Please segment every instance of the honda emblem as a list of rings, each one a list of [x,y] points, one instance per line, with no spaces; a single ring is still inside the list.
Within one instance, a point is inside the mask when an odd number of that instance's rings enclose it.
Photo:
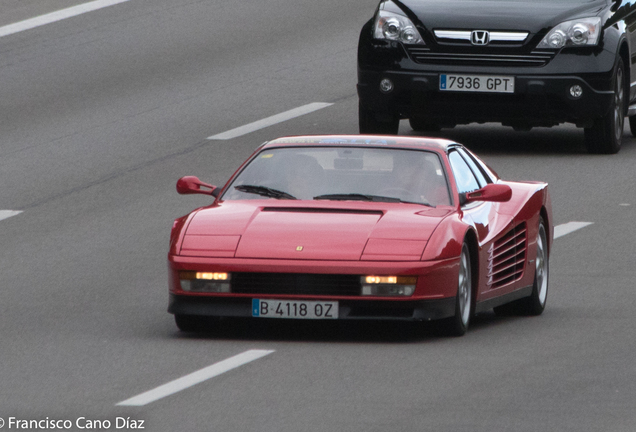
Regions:
[[[488,31],[482,30],[476,30],[471,32],[471,43],[474,45],[487,45],[490,41],[490,34]]]

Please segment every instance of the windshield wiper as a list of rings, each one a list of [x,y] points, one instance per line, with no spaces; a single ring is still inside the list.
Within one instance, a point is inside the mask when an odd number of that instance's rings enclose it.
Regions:
[[[263,186],[249,185],[239,185],[234,187],[235,189],[246,193],[256,194],[267,197],[279,199],[285,199],[296,200],[297,198],[288,193],[275,189]]]
[[[320,195],[313,198],[315,200],[333,200],[337,201],[342,200],[362,201],[381,202],[392,202],[403,203],[418,204],[427,206],[432,207],[429,203],[424,202],[420,202],[408,201],[393,197],[373,195],[367,194],[352,193],[348,194],[330,194]]]
[[[359,201],[392,202],[399,202],[400,200],[396,198],[364,194],[356,193],[350,193],[348,194],[328,194],[316,196],[312,199],[317,200],[354,200]]]

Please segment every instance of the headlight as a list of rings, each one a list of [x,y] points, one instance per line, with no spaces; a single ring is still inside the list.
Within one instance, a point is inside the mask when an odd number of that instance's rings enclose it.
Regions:
[[[179,272],[180,283],[182,290],[192,292],[203,292],[226,293],[231,292],[231,276],[229,273],[219,272],[206,272],[184,271]]]
[[[576,20],[568,21],[562,23],[553,28],[543,39],[536,48],[547,48],[558,49],[567,46],[590,46],[597,45],[601,29],[601,20],[599,16],[592,18],[584,18]]]
[[[413,276],[379,276],[369,275],[361,277],[361,283],[362,289],[361,294],[364,296],[411,296],[414,294],[417,281],[417,277]]]
[[[411,20],[404,16],[390,12],[381,10],[376,18],[374,26],[374,38],[379,39],[398,41],[408,44],[419,44],[424,45],[424,42]]]

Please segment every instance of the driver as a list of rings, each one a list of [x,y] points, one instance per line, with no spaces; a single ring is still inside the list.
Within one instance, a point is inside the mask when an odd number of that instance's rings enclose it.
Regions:
[[[434,206],[439,205],[449,205],[448,193],[443,175],[438,175],[435,164],[415,152],[407,151],[396,153],[394,157],[393,171],[394,175],[393,180],[390,186],[387,190],[391,190],[398,198],[408,201],[420,202],[427,203]]]

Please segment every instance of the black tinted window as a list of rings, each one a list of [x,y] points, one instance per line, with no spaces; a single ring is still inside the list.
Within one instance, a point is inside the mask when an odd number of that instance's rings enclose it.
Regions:
[[[476,190],[480,188],[479,184],[468,165],[461,155],[456,151],[452,151],[449,155],[449,161],[451,165],[457,186],[458,193],[467,193]]]

